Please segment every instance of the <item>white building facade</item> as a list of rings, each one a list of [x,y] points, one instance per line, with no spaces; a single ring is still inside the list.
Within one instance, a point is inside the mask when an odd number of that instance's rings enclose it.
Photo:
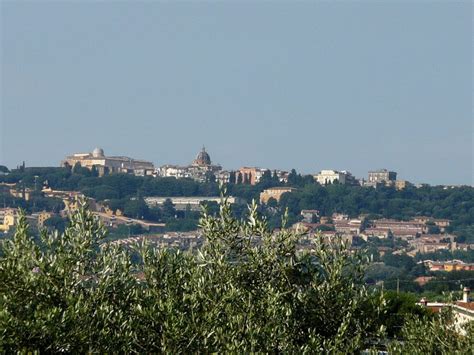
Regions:
[[[315,180],[322,185],[333,184],[335,183],[353,185],[357,183],[355,179],[350,172],[346,171],[328,170],[323,170],[318,174],[314,175]]]

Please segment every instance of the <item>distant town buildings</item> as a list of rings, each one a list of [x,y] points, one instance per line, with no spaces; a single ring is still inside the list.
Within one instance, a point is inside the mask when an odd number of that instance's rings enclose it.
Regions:
[[[147,231],[152,232],[156,232],[161,231],[165,227],[165,223],[159,223],[146,221],[142,219],[138,219],[126,217],[121,215],[121,211],[117,210],[115,213],[109,209],[110,210],[96,211],[92,213],[108,227],[116,228],[121,225],[129,226],[133,225],[137,225]]]
[[[18,218],[18,210],[13,208],[0,208],[0,232],[7,232],[13,227],[16,225]]]
[[[216,176],[216,181],[219,183],[223,184],[227,184],[235,181],[235,172],[226,171],[222,170],[223,171],[218,171],[215,176]]]
[[[170,200],[173,204],[176,210],[185,210],[189,208],[192,210],[200,210],[203,203],[208,202],[213,202],[219,204],[221,201],[221,197],[214,197],[204,196],[202,197],[145,197],[144,199],[146,204],[150,207],[162,206],[166,200]],[[245,202],[241,199],[230,196],[226,198],[230,204],[238,204]]]
[[[320,211],[318,210],[301,210],[301,212],[300,213],[303,218],[302,222],[311,223],[315,223],[313,222],[319,221],[320,215]]]
[[[455,236],[446,234],[423,234],[418,238],[408,241],[409,245],[412,250],[407,254],[414,257],[417,253],[424,254],[429,253],[436,252],[440,250],[444,250],[453,251],[458,249],[458,243],[455,242]]]
[[[465,327],[470,322],[474,321],[474,303],[471,297],[471,289],[468,287],[463,287],[463,296],[461,300],[456,301],[452,303],[429,302],[426,298],[423,297],[418,304],[419,305],[426,308],[434,313],[438,313],[442,311],[443,308],[450,308],[454,315],[454,328],[458,333],[462,335],[467,335]]]
[[[370,228],[365,228],[363,232],[361,232],[361,236],[364,240],[368,240],[369,237],[375,237],[380,239],[384,239],[389,237],[391,235],[391,231],[390,230],[377,228],[369,227]]]
[[[355,236],[359,235],[361,231],[361,227],[362,221],[359,219],[348,219],[344,220],[334,220],[334,224],[335,230],[337,233],[350,235]]]
[[[236,170],[224,170],[220,164],[213,164],[209,154],[204,147],[189,165],[183,166],[172,164],[166,164],[155,169],[152,162],[121,156],[106,156],[101,148],[96,148],[90,153],[77,153],[66,157],[60,165],[73,167],[78,164],[91,170],[95,169],[100,176],[110,173],[128,173],[140,176],[171,177],[178,179],[187,178],[202,182],[210,182],[257,185],[267,173],[275,182],[288,183],[289,172],[282,170],[273,170],[265,168],[244,166]],[[355,186],[359,185],[375,187],[380,186],[393,186],[399,191],[411,185],[407,180],[397,180],[397,173],[386,169],[377,170],[368,172],[368,180],[361,179],[359,182],[349,171],[327,169],[313,175],[315,181],[324,186],[335,183]]]
[[[386,169],[379,169],[381,170],[369,171],[368,175],[368,179],[365,183],[366,186],[371,186],[375,187],[378,185],[384,185],[393,186],[395,183],[397,177],[397,173],[393,171],[390,171]]]
[[[63,199],[71,199],[84,198],[85,196],[81,192],[73,191],[58,190],[54,190],[47,186],[44,186],[42,190],[41,191],[45,197],[51,197]]]
[[[260,193],[260,203],[262,203],[266,204],[272,198],[276,200],[278,202],[283,194],[285,193],[292,192],[296,190],[296,188],[288,187],[275,187],[267,189]]]
[[[409,182],[405,180],[397,180],[397,173],[386,169],[382,169],[368,172],[368,180],[355,178],[351,173],[345,170],[340,171],[328,169],[329,170],[322,170],[318,173],[313,175],[314,178],[319,184],[324,186],[336,183],[346,185],[371,187],[390,186],[394,187],[398,190],[402,190],[413,185]]]
[[[425,260],[421,262],[428,267],[430,271],[447,271],[447,272],[463,270],[468,271],[474,271],[474,263],[466,263],[460,260],[442,261]]]
[[[107,173],[131,173],[138,176],[152,175],[154,171],[154,167],[153,163],[147,161],[134,159],[123,156],[105,156],[103,149],[99,148],[95,148],[92,153],[76,153],[70,156],[67,156],[61,163],[62,166],[74,167],[77,163],[82,167],[87,168],[91,170],[95,168],[100,176],[101,176]]]
[[[240,184],[247,184],[254,185],[258,184],[266,173],[278,181],[284,183],[288,182],[288,176],[290,174],[286,171],[278,170],[273,170],[257,167],[242,167],[234,173],[236,179],[230,182]]]
[[[384,231],[390,231],[393,235],[402,239],[411,239],[415,238],[428,231],[428,227],[424,223],[420,223],[413,221],[408,222],[395,220],[391,219],[382,219],[378,220],[374,220],[373,225],[376,230]]]
[[[14,187],[16,188],[11,188],[9,191],[11,196],[15,197],[16,198],[24,199],[25,201],[29,201],[31,193],[32,193],[32,189],[28,188]]]
[[[239,170],[236,174],[236,183],[240,183],[254,185],[258,183],[262,177],[266,170],[264,169],[253,167],[243,167],[239,169]]]
[[[185,178],[190,178],[200,182],[215,181],[222,169],[221,165],[213,165],[210,156],[203,147],[191,164],[187,166],[169,165],[162,165],[156,172],[159,177],[173,177],[178,179]]]
[[[201,182],[212,182],[240,184],[244,184],[255,185],[260,182],[265,173],[269,173],[274,178],[278,179],[279,182],[287,182],[288,175],[288,171],[263,169],[258,167],[243,167],[234,171],[223,170],[221,166],[217,164],[212,164],[210,156],[204,147],[203,147],[191,164],[186,166],[182,166],[169,164],[162,166],[156,170],[156,176],[165,177],[173,177],[178,179],[185,178],[189,178]]]
[[[451,221],[447,219],[438,219],[430,217],[424,216],[418,216],[413,218],[413,221],[428,225],[433,225],[437,226],[440,230],[440,232],[445,232],[446,228],[450,226]]]
[[[408,187],[413,185],[409,182],[405,180],[396,180],[394,184],[395,184],[395,188],[398,190],[402,190]]]
[[[322,185],[334,184],[335,183],[351,185],[358,185],[358,181],[355,178],[350,172],[346,171],[327,170],[323,170],[314,176],[315,180]]]
[[[423,254],[436,252],[442,250],[450,251],[463,250],[463,251],[474,250],[474,244],[460,243],[456,241],[456,236],[448,233],[443,229],[449,227],[450,221],[445,219],[435,219],[423,216],[417,217],[408,221],[403,221],[392,219],[378,219],[368,220],[366,215],[361,215],[356,218],[340,213],[334,213],[329,216],[320,216],[319,210],[302,210],[301,213],[302,220],[294,224],[293,227],[304,231],[310,235],[317,233],[325,237],[329,235],[338,235],[342,237],[350,238],[357,237],[367,241],[371,238],[377,238],[381,239],[392,238],[407,241],[399,251],[413,257],[417,254]],[[430,227],[437,226],[439,234],[430,234]]]
[[[380,183],[386,183],[391,181],[395,181],[397,176],[397,173],[392,171],[388,171],[387,169],[379,169],[381,170],[369,171],[368,176],[368,182],[373,184]]]

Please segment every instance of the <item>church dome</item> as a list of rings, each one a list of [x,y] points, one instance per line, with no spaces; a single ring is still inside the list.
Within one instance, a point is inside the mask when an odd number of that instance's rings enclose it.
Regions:
[[[104,157],[104,153],[103,149],[99,148],[95,148],[92,153],[92,156],[95,158],[102,158]]]
[[[197,156],[193,163],[200,166],[211,165],[211,160],[209,155],[206,151],[204,146]]]

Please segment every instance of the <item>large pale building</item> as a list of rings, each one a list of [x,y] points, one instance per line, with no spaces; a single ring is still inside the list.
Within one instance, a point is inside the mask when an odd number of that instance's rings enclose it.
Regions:
[[[323,185],[338,183],[341,184],[353,185],[357,184],[357,181],[351,173],[347,171],[326,170],[322,170],[319,174],[314,175],[315,180],[320,184]]]
[[[369,171],[368,176],[368,180],[366,185],[372,186],[376,186],[377,184],[394,185],[397,177],[397,173],[393,171],[389,171],[386,169],[379,169],[381,170]]]
[[[92,170],[95,166],[100,176],[108,173],[131,173],[139,176],[152,175],[154,171],[153,163],[147,161],[134,159],[123,156],[105,156],[104,151],[100,148],[96,148],[90,153],[76,153],[70,156],[67,156],[60,165],[74,167],[78,162],[81,166]]]
[[[177,210],[186,210],[187,208],[198,211],[201,210],[202,203],[209,202],[214,202],[220,204],[222,201],[221,197],[200,196],[186,197],[161,197],[151,196],[144,199],[146,203],[149,207],[162,206],[168,198],[174,205]],[[232,204],[242,204],[246,201],[240,198],[228,196],[227,201]]]

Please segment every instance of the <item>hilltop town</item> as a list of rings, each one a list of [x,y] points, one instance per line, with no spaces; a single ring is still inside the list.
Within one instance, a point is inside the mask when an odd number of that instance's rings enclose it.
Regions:
[[[188,166],[168,165],[157,167],[151,162],[124,156],[108,156],[98,147],[90,153],[76,153],[66,156],[58,167],[27,167],[23,164],[15,169],[0,168],[0,230],[6,238],[14,232],[20,208],[24,209],[33,230],[52,229],[65,230],[68,216],[79,208],[81,201],[87,201],[88,206],[110,231],[105,242],[128,246],[144,240],[160,248],[178,248],[186,250],[200,247],[204,242],[199,228],[199,219],[204,206],[210,214],[218,213],[221,196],[220,186],[225,186],[227,201],[232,205],[234,216],[244,218],[248,212],[247,205],[256,200],[259,213],[266,218],[269,227],[278,231],[282,226],[282,219],[286,210],[289,226],[302,234],[299,247],[303,250],[311,247],[315,238],[329,239],[339,236],[355,250],[363,248],[370,250],[374,259],[374,268],[367,277],[373,283],[385,282],[385,287],[422,290],[439,289],[431,272],[444,271],[458,273],[474,271],[474,188],[467,186],[434,186],[415,184],[399,179],[396,172],[385,169],[369,171],[366,178],[357,178],[347,171],[325,170],[309,175],[298,174],[295,170],[285,171],[273,168],[245,167],[235,170],[224,170],[220,164],[214,164],[204,146]]]
[[[264,175],[270,173],[273,178],[281,182],[287,183],[290,172],[278,169],[246,166],[236,170],[224,170],[221,165],[213,163],[209,154],[203,146],[202,149],[188,166],[166,164],[156,168],[152,162],[121,156],[106,156],[103,149],[95,148],[91,153],[75,153],[67,157],[61,162],[61,166],[72,168],[78,166],[94,171],[99,177],[111,173],[125,173],[137,176],[172,177],[179,179],[188,178],[199,182],[214,181],[224,184],[228,183],[257,185]],[[374,187],[382,185],[395,187],[399,190],[411,185],[409,181],[397,179],[397,172],[380,169],[368,172],[368,179],[356,179],[349,171],[323,170],[318,173],[313,174],[315,181],[322,185],[332,184],[336,183],[354,186],[367,186]]]
[[[107,182],[102,186],[88,186],[87,180],[123,179],[137,182],[141,177],[147,184],[168,185],[157,190],[140,187],[140,196],[127,196],[129,201],[143,201],[148,209],[161,208],[168,203],[173,214],[187,211],[191,213],[200,211],[203,204],[217,205],[220,201],[219,185],[228,186],[229,201],[239,210],[254,199],[265,209],[271,210],[280,205],[291,203],[291,197],[301,193],[308,186],[326,188],[326,192],[337,187],[346,191],[366,191],[372,192],[385,191],[401,195],[393,198],[406,197],[403,191],[424,191],[430,188],[443,191],[444,196],[457,191],[455,186],[443,186],[431,187],[426,184],[413,184],[406,180],[397,179],[397,172],[384,169],[369,171],[366,178],[356,178],[348,171],[325,170],[309,175],[302,176],[294,170],[290,172],[272,168],[245,167],[235,170],[224,170],[221,165],[213,163],[204,146],[188,166],[168,165],[157,167],[151,162],[124,156],[106,156],[103,149],[97,148],[90,153],[76,153],[66,156],[60,164],[61,168],[26,168],[24,164],[11,171],[5,167],[0,168],[0,181],[3,197],[2,223],[0,227],[4,232],[14,225],[14,207],[19,200],[35,202],[34,212],[30,217],[36,220],[41,228],[46,220],[56,215],[64,217],[76,208],[78,199],[87,198],[90,206],[108,225],[115,226],[124,223],[138,225],[148,231],[165,227],[164,223],[151,223],[143,211],[133,216],[123,203],[116,202],[128,193],[110,190],[112,183]],[[294,214],[295,225],[310,231],[320,231],[328,234],[335,233],[360,238],[376,237],[382,239],[392,236],[408,241],[417,239],[416,252],[431,252],[441,249],[454,250],[470,248],[470,244],[456,243],[450,218],[439,218],[447,212],[428,215],[411,207],[409,213],[404,213],[400,207],[394,214],[400,218],[383,218],[388,216],[383,210],[386,206],[379,208],[358,208],[369,212],[357,214],[353,206],[327,207],[323,199],[306,204],[315,208],[289,208]],[[52,201],[62,201],[61,207],[50,205]],[[152,216],[151,220],[160,221],[160,216]],[[473,190],[466,186],[458,189]],[[72,180],[64,184],[66,177]],[[62,182],[57,181],[58,176],[62,178]],[[424,243],[418,240],[422,235]],[[66,184],[74,189],[66,189]],[[41,203],[35,199],[42,198]]]

